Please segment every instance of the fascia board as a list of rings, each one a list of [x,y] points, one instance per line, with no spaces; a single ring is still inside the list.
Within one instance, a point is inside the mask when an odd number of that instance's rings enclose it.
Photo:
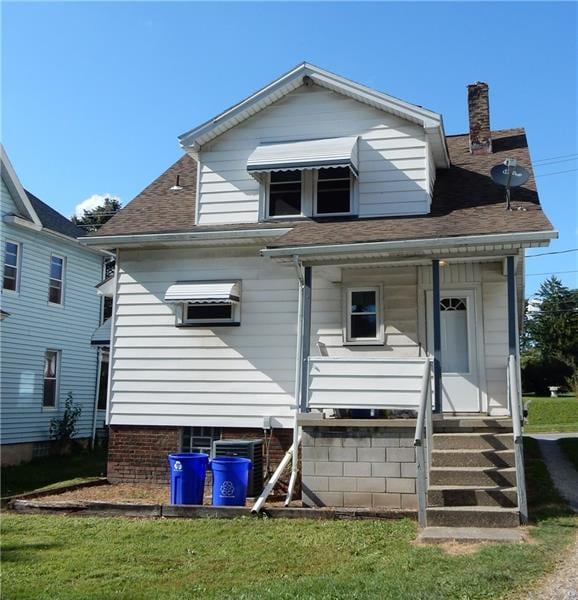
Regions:
[[[403,250],[404,251],[411,250],[441,248],[469,245],[477,245],[503,243],[520,243],[536,241],[549,241],[558,237],[558,232],[554,230],[544,231],[483,235],[449,237],[443,238],[424,238],[420,239],[378,242],[309,246],[298,246],[282,248],[266,248],[261,250],[262,256],[279,257],[296,255],[301,256],[326,254],[363,253]]]

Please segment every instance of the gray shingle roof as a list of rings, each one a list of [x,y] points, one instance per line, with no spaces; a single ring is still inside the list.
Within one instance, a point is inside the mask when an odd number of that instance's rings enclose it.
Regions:
[[[448,136],[447,141],[452,165],[449,169],[438,170],[430,214],[404,217],[352,218],[315,218],[279,223],[275,226],[288,226],[293,229],[270,244],[274,247],[397,240],[553,230],[540,205],[534,179],[524,128],[492,131],[493,150],[491,154],[474,154],[469,153],[468,134]],[[256,223],[210,226],[196,226],[194,222],[196,196],[196,162],[186,154],[174,164],[101,228],[94,236],[217,230],[236,230],[271,227],[271,223]],[[531,172],[529,182],[512,192],[513,211],[505,211],[505,190],[490,179],[490,168],[506,159],[514,158]],[[179,174],[182,191],[169,191]]]
[[[27,190],[25,191],[30,201],[43,226],[44,227],[60,234],[74,238],[85,236],[87,232],[75,225],[68,219],[49,206]]]

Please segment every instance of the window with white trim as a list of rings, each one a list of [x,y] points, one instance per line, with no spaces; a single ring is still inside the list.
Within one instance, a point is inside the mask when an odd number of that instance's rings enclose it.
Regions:
[[[52,254],[50,261],[49,287],[48,300],[50,304],[63,304],[64,288],[65,258],[58,255]]]
[[[347,215],[352,213],[352,177],[351,170],[347,167],[339,167],[337,168],[324,168],[317,170],[315,180],[314,212],[316,216],[328,216]]]
[[[21,248],[20,243],[8,240],[5,243],[3,282],[3,289],[10,291],[17,292],[19,291],[20,275],[20,258]]]
[[[345,216],[354,214],[354,192],[354,179],[351,170],[347,167],[326,168],[286,171],[272,171],[263,180],[266,191],[266,205],[265,218],[272,219],[282,219],[309,216]]]
[[[268,216],[273,218],[277,217],[298,216],[302,215],[302,173],[299,169],[292,171],[277,171],[269,173],[268,206]]]
[[[58,395],[59,382],[60,356],[60,350],[46,350],[44,361],[43,388],[43,408],[56,408]]]
[[[384,343],[384,335],[383,312],[381,286],[371,286],[369,287],[351,287],[346,290],[346,309],[345,342],[349,344],[367,345]]]
[[[206,304],[195,304],[191,303],[187,304],[185,308],[184,323],[229,323],[234,321],[235,315],[234,305],[231,301],[226,303]]]

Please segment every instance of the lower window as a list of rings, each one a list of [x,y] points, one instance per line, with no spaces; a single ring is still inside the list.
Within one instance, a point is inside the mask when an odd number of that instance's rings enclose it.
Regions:
[[[346,304],[346,342],[356,344],[380,344],[384,342],[382,311],[383,312],[380,287],[357,287],[347,289]]]
[[[213,427],[186,427],[183,429],[182,450],[185,452],[191,452],[204,453],[212,455],[212,450],[213,442],[221,439],[221,428]]]
[[[58,381],[60,362],[60,351],[56,350],[49,350],[45,351],[44,368],[43,403],[43,407],[48,408],[55,408],[57,403],[59,382]]]

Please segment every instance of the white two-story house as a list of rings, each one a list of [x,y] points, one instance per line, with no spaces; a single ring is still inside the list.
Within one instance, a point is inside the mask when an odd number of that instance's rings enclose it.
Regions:
[[[78,240],[85,232],[28,191],[24,189],[3,148],[1,148],[1,205],[0,240],[2,255],[2,288],[0,297],[2,316],[0,325],[1,375],[1,464],[14,464],[47,454],[54,449],[54,441],[50,436],[51,419],[63,418],[67,397],[71,394],[73,403],[82,409],[75,428],[74,438],[86,442],[92,439],[96,427],[103,427],[104,410],[98,410],[97,394],[98,348],[92,342],[92,336],[101,319],[101,301],[94,289],[102,278],[104,252],[82,245]]]
[[[524,248],[547,245],[556,234],[538,203],[524,129],[490,131],[488,86],[479,82],[468,87],[469,133],[446,136],[440,114],[360,85],[309,64],[302,64],[246,99],[178,138],[185,154],[85,243],[117,252],[107,420],[111,428],[109,477],[114,480],[166,479],[166,453],[172,450],[209,447],[214,438],[266,437],[271,461],[275,465],[319,414],[334,426],[347,411],[409,410],[438,421],[462,415],[509,418],[517,373],[517,319],[523,296]],[[374,507],[376,502],[401,503],[401,486],[416,499],[415,467],[412,485],[390,484],[384,475],[368,499],[357,483],[345,483],[349,490],[331,490],[331,480],[306,482],[310,467],[303,463],[303,485],[319,505]],[[510,158],[530,173],[527,183],[511,191],[512,209],[506,210],[505,190],[490,178],[490,169]],[[406,426],[415,429],[417,421],[409,419]],[[304,446],[303,460],[312,453]]]

